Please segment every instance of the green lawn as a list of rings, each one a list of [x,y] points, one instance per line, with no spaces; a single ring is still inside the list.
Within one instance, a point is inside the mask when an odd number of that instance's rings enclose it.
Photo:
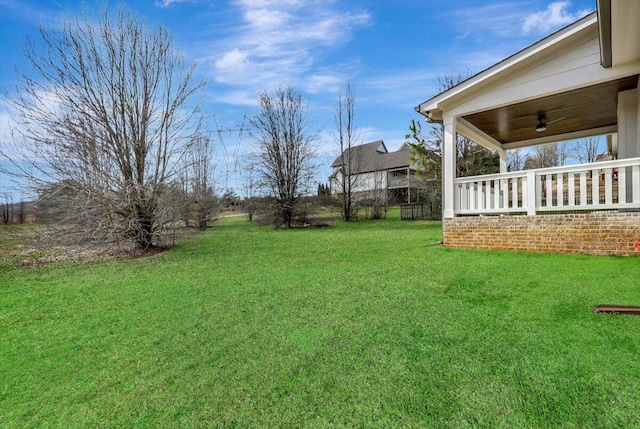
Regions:
[[[640,305],[640,258],[593,257],[454,250],[432,245],[441,239],[439,223],[387,221],[339,223],[333,228],[278,230],[255,226],[241,219],[230,219],[201,236],[188,238],[170,251],[146,259],[105,261],[87,264],[58,264],[32,270],[0,265],[0,427],[467,427],[640,427],[640,317],[592,313],[595,303]]]

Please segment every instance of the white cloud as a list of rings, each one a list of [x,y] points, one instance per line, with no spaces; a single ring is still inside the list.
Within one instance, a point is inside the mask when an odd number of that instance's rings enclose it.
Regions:
[[[443,13],[442,19],[450,20],[459,30],[460,34],[454,39],[459,40],[469,37],[476,38],[479,36],[494,35],[502,37],[509,37],[518,33],[521,21],[523,5],[521,1],[507,1],[509,2],[485,3],[472,7],[467,7],[455,9],[449,12]]]
[[[333,3],[290,0],[272,1],[241,0],[235,3],[242,17],[242,23],[231,30],[231,35],[209,46],[208,50],[217,54],[204,56],[199,62],[209,64],[215,81],[227,85],[232,88],[217,88],[230,94],[233,87],[254,91],[253,100],[262,89],[271,90],[285,82],[315,94],[326,92],[336,92],[341,77],[337,72],[318,70],[322,58],[341,45],[348,42],[356,29],[369,23],[372,17],[366,12],[351,12],[338,9]],[[237,100],[246,100],[245,96]]]
[[[571,4],[569,1],[560,0],[553,2],[548,5],[547,9],[543,11],[539,11],[525,17],[522,26],[522,30],[526,35],[532,32],[539,33],[548,33],[553,30],[569,24],[588,14],[591,10],[582,10],[572,13],[568,10]]]
[[[193,3],[196,1],[194,0],[155,0],[155,5],[162,8],[166,8],[171,6],[175,4],[186,3]]]
[[[339,91],[341,86],[343,86],[345,81],[344,77],[331,73],[320,73],[316,74],[312,74],[306,81],[306,85],[305,87],[306,91],[312,94],[327,93],[333,93],[337,94]]]
[[[464,39],[468,37],[487,39],[486,34],[502,37],[516,37],[533,33],[539,34],[548,33],[573,22],[591,12],[592,10],[585,9],[574,12],[570,11],[571,2],[567,0],[558,0],[550,3],[545,10],[531,13],[527,10],[527,4],[521,0],[515,1],[511,0],[484,4],[443,13],[443,17],[452,16],[454,25],[458,28],[460,33],[455,40]]]
[[[238,78],[246,74],[250,68],[250,64],[248,60],[249,53],[245,51],[242,51],[237,48],[227,52],[219,59],[215,61],[214,66],[216,73],[216,81],[224,83],[230,83],[237,82]]]
[[[264,9],[259,9],[255,8],[253,9],[248,9],[245,13],[244,17],[246,22],[255,29],[260,30],[269,30],[274,29],[277,27],[286,25],[293,17],[288,13],[283,11]]]
[[[60,5],[54,2],[55,9],[49,8],[44,5],[33,2],[29,2],[12,0],[1,0],[2,12],[6,18],[17,21],[30,26],[37,27],[43,26],[57,28],[61,27],[65,15],[64,10]]]
[[[437,75],[436,71],[419,69],[411,70],[390,70],[385,75],[379,76],[373,76],[367,79],[363,80],[361,85],[362,89],[362,98],[357,94],[359,102],[369,105],[383,106],[386,109],[394,108],[405,109],[410,112],[417,103],[424,101],[422,98],[428,98],[434,91],[433,87],[437,84]]]
[[[257,106],[258,93],[250,90],[243,89],[235,90],[220,91],[216,92],[213,97],[213,102],[216,102],[228,104],[236,106]]]

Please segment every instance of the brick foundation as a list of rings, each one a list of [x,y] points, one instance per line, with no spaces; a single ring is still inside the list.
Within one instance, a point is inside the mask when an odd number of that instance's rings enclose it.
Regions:
[[[469,248],[503,250],[512,250],[551,253],[574,253],[596,255],[617,255],[640,256],[640,249],[634,251],[633,244],[637,241],[640,245],[640,213],[601,213],[525,216],[488,216],[458,217],[451,219],[443,219],[443,241],[445,246],[459,248]]]

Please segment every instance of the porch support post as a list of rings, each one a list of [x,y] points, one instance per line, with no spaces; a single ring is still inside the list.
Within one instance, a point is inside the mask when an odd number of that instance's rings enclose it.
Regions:
[[[507,153],[507,151],[503,149],[498,149],[497,151],[499,155],[500,159],[499,165],[500,171],[500,173],[504,173],[508,172]]]
[[[618,93],[618,104],[617,108],[618,124],[618,159],[625,159],[640,156],[640,89],[623,91]],[[631,201],[633,180],[627,179],[626,188],[627,202]],[[632,172],[630,168],[626,168],[626,177],[632,177]]]
[[[532,216],[536,215],[536,207],[537,197],[536,199],[537,191],[537,185],[536,180],[535,171],[531,170],[527,170],[526,175],[526,185],[527,183],[526,196],[524,194],[522,198],[526,198],[527,212],[527,216]]]
[[[618,155],[619,159],[623,159],[636,157],[640,155],[640,90],[636,89],[618,93],[618,104],[617,108],[618,122]]]
[[[456,145],[456,132],[455,119],[452,117],[445,117],[443,123],[443,130],[442,171],[442,182],[443,214],[443,218],[454,218],[454,182],[456,174],[456,158],[457,154]]]

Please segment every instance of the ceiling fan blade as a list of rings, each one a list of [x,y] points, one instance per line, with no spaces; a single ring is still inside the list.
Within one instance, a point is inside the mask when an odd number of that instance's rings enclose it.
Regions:
[[[557,122],[561,121],[565,119],[565,117],[560,117],[562,118],[559,118],[546,122],[546,125],[549,125],[554,123]]]

